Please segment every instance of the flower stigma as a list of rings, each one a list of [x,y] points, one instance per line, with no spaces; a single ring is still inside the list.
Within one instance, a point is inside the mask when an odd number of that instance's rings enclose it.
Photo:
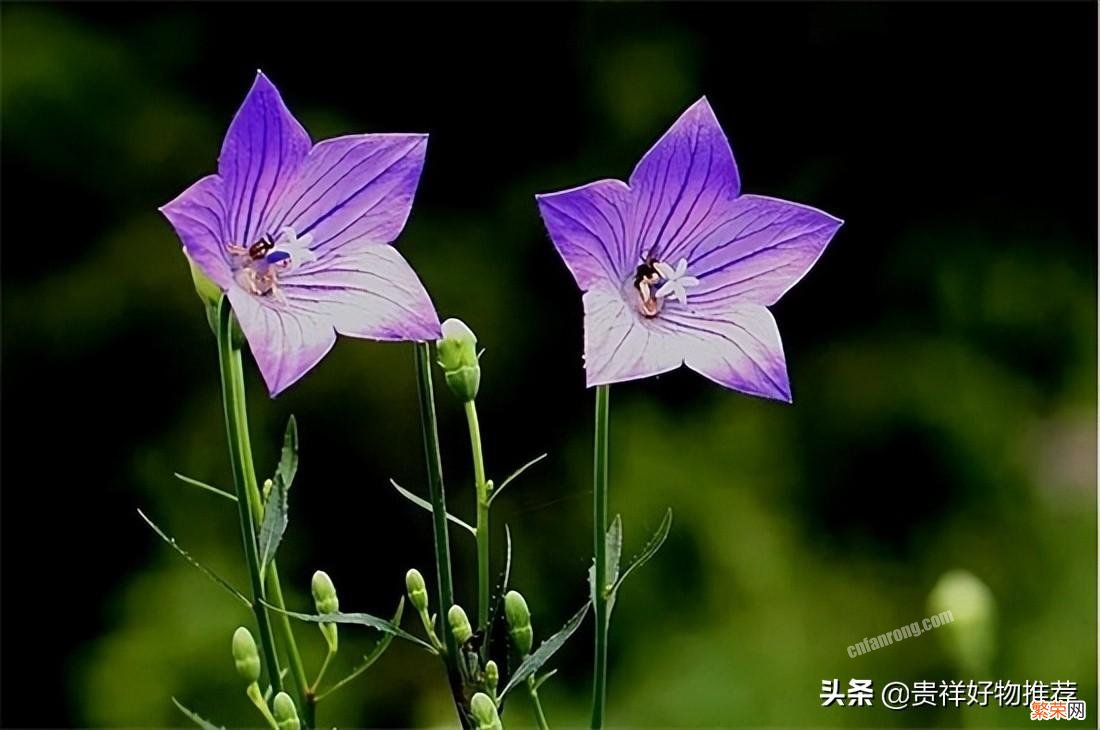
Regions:
[[[228,248],[236,282],[250,293],[257,296],[273,295],[277,298],[281,298],[277,285],[279,274],[296,268],[317,258],[309,246],[313,239],[312,233],[300,237],[292,227],[286,226],[275,236],[264,234],[254,243],[247,247],[236,244],[229,244]]]
[[[649,256],[637,267],[633,281],[633,286],[639,297],[638,307],[643,315],[650,318],[654,317],[660,312],[664,299],[672,295],[684,306],[687,302],[687,289],[698,285],[700,280],[687,274],[688,261],[682,257],[675,267]]]

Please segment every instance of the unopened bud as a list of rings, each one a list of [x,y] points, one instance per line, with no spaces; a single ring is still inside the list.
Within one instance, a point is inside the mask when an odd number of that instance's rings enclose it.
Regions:
[[[513,590],[508,592],[505,596],[505,613],[511,637],[517,651],[522,656],[526,656],[530,652],[533,642],[533,629],[531,623],[529,610],[525,600],[522,595]]]
[[[280,730],[300,730],[300,722],[294,702],[286,692],[279,692],[275,697],[273,703],[273,715]]]
[[[259,679],[261,671],[261,665],[257,647],[253,637],[248,629],[242,626],[235,631],[232,638],[232,653],[237,671],[241,678],[248,684],[255,682]]]
[[[965,570],[952,570],[943,575],[929,594],[928,609],[932,615],[927,620],[936,625],[936,620],[945,627],[937,633],[958,665],[968,673],[987,674],[995,647],[995,632],[996,606],[992,591],[978,578]]]
[[[273,480],[269,478],[264,480],[262,487],[262,494],[265,504],[269,497],[274,485]]]
[[[458,644],[464,644],[472,635],[472,629],[468,618],[464,610],[459,605],[453,605],[448,612],[448,621],[455,639]]]
[[[495,703],[488,695],[478,692],[471,698],[470,705],[471,714],[475,720],[477,730],[502,730],[502,726]]]
[[[419,614],[427,611],[428,601],[428,595],[425,581],[421,573],[414,568],[408,571],[405,578],[407,592],[410,602]]]
[[[460,320],[452,318],[442,323],[443,338],[437,342],[438,362],[444,372],[447,385],[461,401],[467,402],[475,399],[479,388],[481,372],[476,349],[477,339],[473,332]]]
[[[491,694],[496,694],[499,681],[499,669],[497,663],[493,660],[489,660],[485,666],[485,683]]]
[[[314,573],[311,583],[311,588],[317,611],[321,614],[335,613],[339,611],[339,603],[335,587],[327,573],[319,570]],[[331,652],[336,653],[338,646],[338,630],[335,623],[320,623],[319,627],[328,645]]]

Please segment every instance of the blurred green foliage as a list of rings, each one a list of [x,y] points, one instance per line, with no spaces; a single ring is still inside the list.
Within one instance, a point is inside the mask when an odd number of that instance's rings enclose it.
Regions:
[[[624,587],[614,611],[609,708],[613,726],[883,726],[1024,725],[1023,709],[863,711],[819,707],[821,679],[966,680],[941,643],[924,636],[851,660],[847,645],[924,617],[927,594],[943,572],[964,567],[987,583],[998,605],[993,670],[999,679],[1075,680],[1096,713],[1096,286],[1092,212],[1046,197],[1033,208],[944,179],[944,201],[914,196],[883,213],[876,190],[903,183],[907,141],[895,140],[889,165],[862,130],[821,152],[828,134],[794,125],[771,80],[753,80],[761,55],[732,72],[725,33],[768,46],[776,17],[757,9],[676,11],[639,5],[543,9],[552,39],[500,39],[457,16],[473,42],[430,30],[419,60],[363,83],[320,41],[292,33],[306,6],[286,6],[257,20],[252,46],[230,47],[233,33],[252,25],[248,6],[6,6],[3,10],[5,525],[5,721],[96,726],[181,726],[172,698],[221,724],[257,725],[232,666],[229,637],[248,614],[148,533],[132,511],[140,506],[220,575],[246,586],[233,511],[224,501],[173,480],[173,471],[229,485],[212,342],[178,245],[154,209],[213,166],[222,130],[261,61],[315,138],[367,130],[433,132],[428,167],[402,246],[445,315],[464,318],[486,348],[480,400],[490,476],[499,478],[543,450],[551,454],[497,503],[498,548],[507,522],[515,539],[514,583],[531,605],[537,641],[549,635],[583,602],[589,557],[590,403],[581,378],[579,301],[537,222],[530,194],[599,177],[620,177],[681,109],[705,89],[729,125],[747,189],[819,204],[849,220],[815,272],[777,308],[794,385],[794,407],[742,398],[683,373],[612,389],[612,511],[623,513],[627,554],[641,547],[670,504],[676,519],[664,550]],[[253,372],[249,385],[258,465],[271,472],[287,414],[300,419],[302,464],[280,560],[293,607],[309,610],[309,576],[320,567],[334,575],[345,610],[390,615],[409,567],[434,575],[426,516],[387,488],[389,476],[417,491],[423,480],[409,347],[341,340],[330,357],[284,398],[269,402]],[[321,706],[321,721],[346,726],[442,725],[453,721],[442,671],[423,651],[398,641],[369,673]],[[911,21],[880,8],[858,13],[790,5],[803,73],[819,49],[838,69]],[[49,579],[56,667],[38,681],[9,673],[31,667],[10,580],[32,574]],[[587,718],[590,635],[583,629],[560,656],[561,674],[541,691],[553,727],[581,726]],[[449,490],[454,512],[469,516],[473,497],[460,408],[438,388]],[[57,541],[68,558],[11,549],[32,528],[42,540],[58,507],[51,493],[63,495]],[[473,544],[460,530],[452,535],[463,601],[472,606]],[[349,670],[377,637],[347,629],[330,679]],[[404,11],[329,6],[307,11],[368,24]],[[351,48],[366,69],[386,63],[397,38]],[[315,625],[299,629],[308,667],[317,668],[325,645]],[[525,698],[516,697],[503,717],[508,728],[531,724]],[[493,134],[528,141],[529,155],[505,142],[475,169]],[[958,173],[989,182],[1000,173],[963,159]],[[472,11],[492,29],[520,11]],[[42,459],[52,459],[54,487],[35,480]],[[448,94],[472,94],[479,103],[435,103]],[[523,90],[534,72],[549,85],[539,93]],[[1089,177],[1061,157],[1069,183]],[[1019,144],[1060,145],[1005,132]],[[1012,37],[988,52],[1001,61]],[[860,123],[841,118],[829,134]],[[309,56],[288,60],[266,47]]]

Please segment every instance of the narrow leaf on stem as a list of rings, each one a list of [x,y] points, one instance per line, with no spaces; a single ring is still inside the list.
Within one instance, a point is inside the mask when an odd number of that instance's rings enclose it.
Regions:
[[[558,651],[580,626],[588,611],[590,604],[586,603],[563,627],[563,628],[540,644],[538,648],[524,659],[517,669],[504,689],[498,694],[503,698],[511,689],[523,682],[530,676],[536,672]]]
[[[517,469],[500,484],[496,486],[489,498],[490,505],[498,494],[502,492],[507,486],[531,467],[546,458],[548,454],[544,453],[536,457]]]
[[[246,596],[227,581],[202,564],[189,553],[177,544],[176,540],[165,533],[139,509],[138,514],[153,530],[159,537],[167,543],[181,556],[189,563],[244,604],[247,608],[252,609],[252,603]]]
[[[403,496],[411,502],[429,512],[432,512],[432,505],[427,501],[402,487],[392,479],[390,479],[391,485]],[[461,519],[447,512],[446,519],[456,525],[461,527],[476,537],[476,529]]]
[[[338,612],[323,614],[307,614],[282,609],[267,602],[263,602],[265,606],[273,610],[299,620],[312,623],[330,623],[360,625],[375,629],[386,634],[390,634],[418,645],[436,655],[436,650],[428,643],[405,631],[392,622],[366,613],[348,613]]]
[[[180,703],[177,699],[173,697],[172,701],[179,710],[199,727],[205,730],[225,730],[225,726],[219,726],[207,720],[190,710]]]

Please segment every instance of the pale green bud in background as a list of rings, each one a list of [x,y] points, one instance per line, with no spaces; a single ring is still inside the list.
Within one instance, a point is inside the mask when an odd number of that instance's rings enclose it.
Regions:
[[[478,692],[471,698],[470,705],[471,713],[476,723],[477,730],[502,730],[502,726],[495,703],[488,695]]]
[[[311,588],[317,612],[321,614],[335,613],[339,611],[339,602],[334,585],[328,574],[319,570],[314,573],[311,583]],[[338,631],[335,623],[321,623],[319,627],[328,645],[331,652],[336,653],[338,646]]]
[[[505,613],[511,637],[517,651],[522,656],[529,654],[533,643],[533,629],[531,625],[529,609],[523,596],[515,591],[509,591],[505,596]]]
[[[444,372],[446,382],[451,391],[464,403],[475,399],[479,388],[481,372],[476,349],[477,339],[473,332],[460,320],[452,318],[442,323],[443,338],[437,342],[438,362]]]
[[[464,610],[459,605],[454,605],[449,609],[447,618],[455,639],[458,644],[462,644],[472,637],[472,629],[468,618]]]
[[[261,664],[257,646],[251,633],[246,627],[240,626],[234,633],[232,639],[232,652],[237,672],[244,681],[249,684],[258,681],[261,671]]]
[[[494,660],[490,660],[486,663],[484,672],[486,685],[491,694],[495,696],[499,681],[499,669],[497,664]]]
[[[969,675],[982,676],[988,675],[995,648],[996,614],[996,604],[993,594],[985,583],[968,571],[956,569],[944,574],[929,594],[928,609],[930,616],[942,617],[943,625],[935,632],[962,671]]]
[[[410,569],[407,573],[405,578],[408,597],[411,603],[418,613],[422,613],[427,611],[428,601],[428,595],[425,581],[421,573],[415,569]]]
[[[222,291],[220,287],[204,273],[198,265],[188,256],[187,257],[194,285],[197,294],[204,305],[216,308],[218,305],[222,295]]]
[[[273,711],[274,717],[280,730],[300,730],[300,722],[294,702],[288,694],[284,692],[279,692],[275,697],[273,703]]]

